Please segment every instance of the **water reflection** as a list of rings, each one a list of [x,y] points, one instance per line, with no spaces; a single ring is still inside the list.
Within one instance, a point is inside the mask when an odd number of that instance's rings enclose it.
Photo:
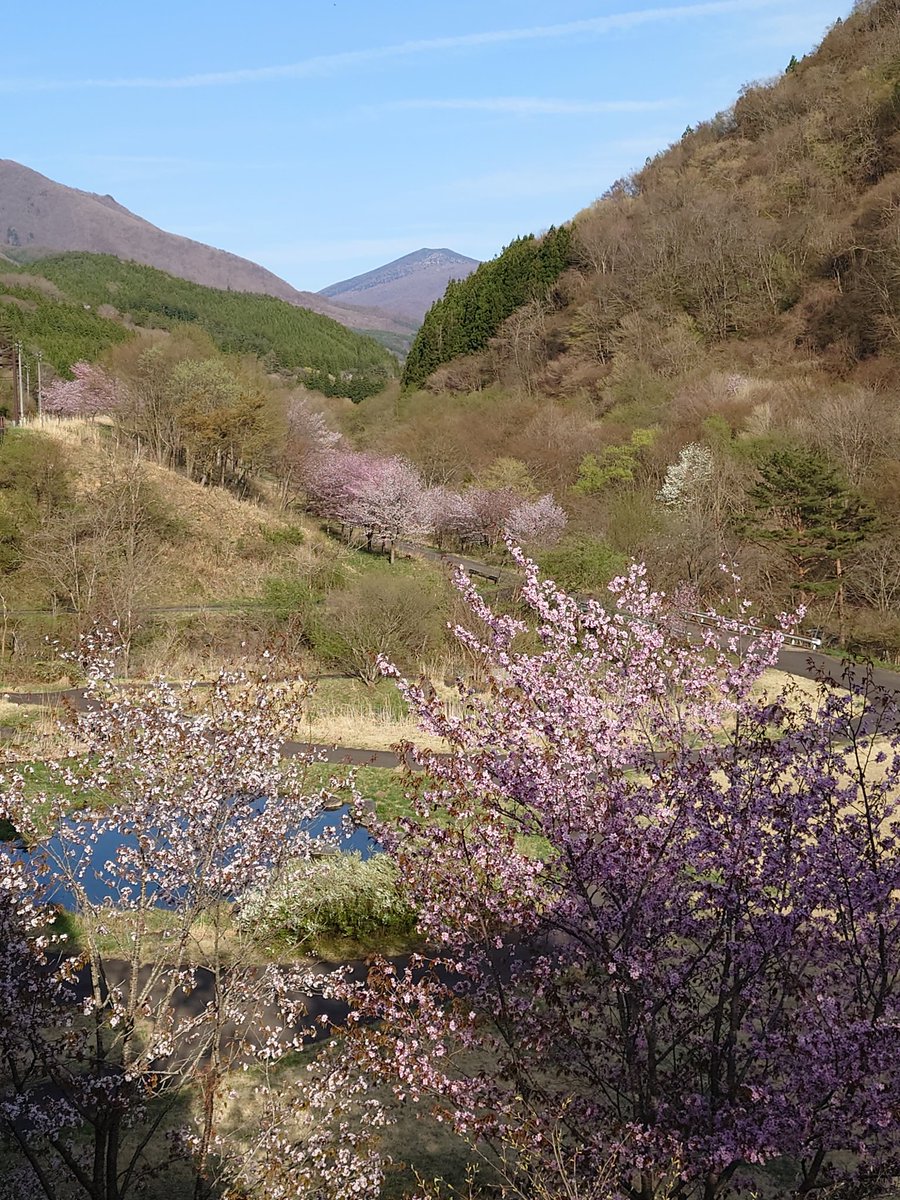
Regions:
[[[79,877],[87,901],[92,905],[127,903],[133,891],[132,880],[116,875],[115,866],[120,852],[138,849],[138,834],[110,828],[93,835],[90,846],[85,847],[85,822],[72,819],[64,822],[57,834],[46,843],[47,861],[66,863],[69,875]],[[302,832],[319,842],[319,853],[338,853],[357,852],[364,860],[383,850],[363,826],[353,823],[349,805],[345,804],[325,811],[301,825]],[[65,880],[53,877],[52,871],[41,879],[40,902],[59,906],[73,912],[77,907],[74,892]],[[144,884],[146,895],[160,905],[173,905],[184,896],[184,889],[162,895],[156,882],[149,878]],[[23,847],[14,852],[28,860],[28,851]],[[266,798],[260,798],[260,807],[264,806]]]

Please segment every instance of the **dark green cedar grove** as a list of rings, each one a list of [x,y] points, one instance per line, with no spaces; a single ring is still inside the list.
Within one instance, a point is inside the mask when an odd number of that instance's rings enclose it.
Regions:
[[[428,312],[407,357],[402,379],[404,387],[417,387],[440,365],[462,354],[472,353],[484,348],[504,320],[521,305],[542,296],[569,264],[572,236],[569,226],[549,229],[539,240],[531,234],[514,240],[496,258],[482,264],[463,281],[451,280],[442,299],[435,302]]]

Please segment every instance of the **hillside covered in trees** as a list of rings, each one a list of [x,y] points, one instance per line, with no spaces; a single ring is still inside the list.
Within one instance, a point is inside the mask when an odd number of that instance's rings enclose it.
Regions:
[[[482,349],[516,308],[543,297],[568,263],[571,244],[571,232],[568,227],[550,229],[540,240],[531,235],[517,238],[496,258],[480,265],[466,279],[450,280],[443,297],[431,306],[408,354],[403,375],[405,386],[420,385],[439,365],[461,355]]]
[[[893,0],[870,0],[836,23],[815,52],[792,60],[775,80],[746,84],[732,108],[699,125],[575,217],[563,231],[516,243],[449,292],[430,312],[406,365],[406,394],[396,413],[377,413],[383,439],[448,482],[510,459],[566,504],[579,556],[588,542],[598,563],[641,557],[661,586],[688,584],[698,605],[712,600],[722,587],[721,558],[734,559],[764,612],[803,601],[810,625],[839,640],[883,656],[900,654],[900,246],[900,6]],[[530,264],[552,245],[546,273],[529,274]]]
[[[499,325],[497,315],[538,298],[546,331],[529,367],[538,382],[556,391],[573,392],[584,382],[585,368],[593,366],[590,383],[601,384],[616,358],[641,356],[671,373],[703,352],[725,346],[746,365],[802,362],[843,378],[896,346],[900,297],[896,219],[900,193],[900,29],[894,0],[870,0],[834,26],[815,53],[791,62],[778,80],[746,85],[732,108],[697,126],[635,173],[615,183],[595,205],[577,215],[571,226],[536,239],[519,238],[436,305],[427,324],[444,331],[441,339],[425,326],[411,356],[406,381],[414,384],[439,363],[480,348]],[[487,377],[503,377],[495,364],[482,364]],[[650,361],[648,336],[664,348]],[[500,330],[500,348],[512,337],[508,327]],[[444,347],[437,355],[429,349],[435,340]],[[569,265],[556,287],[546,288]],[[489,307],[493,322],[480,315]]]
[[[408,322],[382,310],[375,313],[316,293],[298,289],[259,264],[235,254],[161,229],[119,203],[109,194],[101,195],[61,184],[14,160],[0,158],[0,259],[26,266],[50,254],[73,252],[115,256],[121,260],[138,262],[206,287],[280,298],[291,304],[329,317],[350,329],[364,331],[380,338],[403,339],[409,335]]]
[[[134,262],[124,262],[111,256],[72,252],[42,259],[18,271],[10,269],[0,278],[0,339],[9,342],[21,340],[30,354],[40,350],[48,363],[59,372],[68,373],[74,361],[97,359],[107,348],[132,336],[133,328],[172,331],[187,324],[206,332],[221,352],[256,356],[267,370],[290,376],[301,376],[325,391],[358,399],[380,390],[396,372],[395,359],[382,345],[321,315],[273,297],[208,288]]]

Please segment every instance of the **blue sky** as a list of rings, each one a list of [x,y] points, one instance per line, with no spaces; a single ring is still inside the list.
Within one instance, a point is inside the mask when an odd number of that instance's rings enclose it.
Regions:
[[[512,237],[567,219],[602,193],[610,183],[680,136],[685,128],[730,105],[743,83],[773,75],[814,46],[834,19],[846,15],[850,0],[546,0],[280,0],[156,0],[151,4],[35,0],[15,28],[6,18],[0,100],[5,113],[0,157],[12,158],[68,185],[115,196],[118,201],[159,226],[255,259],[301,288],[315,290],[424,246],[446,246],[479,259],[493,256]]]

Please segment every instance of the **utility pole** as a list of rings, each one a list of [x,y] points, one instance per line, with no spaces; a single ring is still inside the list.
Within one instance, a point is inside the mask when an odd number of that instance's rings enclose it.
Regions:
[[[37,388],[36,403],[38,420],[42,415],[42,359],[43,355],[41,349],[36,352],[37,366]]]
[[[17,367],[17,390],[18,408],[17,423],[20,427],[24,421],[24,403],[22,369],[22,345],[21,341],[16,341]]]

